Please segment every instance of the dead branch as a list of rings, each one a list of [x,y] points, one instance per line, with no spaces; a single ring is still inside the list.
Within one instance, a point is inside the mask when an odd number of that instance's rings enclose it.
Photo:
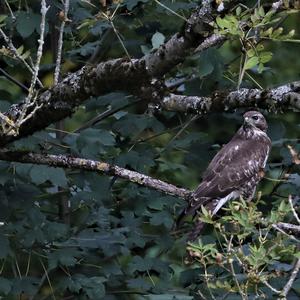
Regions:
[[[151,188],[164,193],[186,199],[191,195],[191,191],[181,188],[179,188],[173,185],[146,175],[104,162],[92,160],[69,156],[61,155],[42,154],[30,152],[18,151],[0,150],[0,160],[15,162],[38,164],[71,169],[76,169],[96,172],[110,176],[114,176],[128,180],[139,185]]]

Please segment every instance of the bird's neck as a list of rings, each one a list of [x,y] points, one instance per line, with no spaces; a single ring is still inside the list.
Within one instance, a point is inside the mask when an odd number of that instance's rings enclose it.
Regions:
[[[268,139],[266,132],[256,127],[246,124],[243,124],[239,130],[239,134],[243,137],[247,139],[252,138],[257,139],[266,138]]]

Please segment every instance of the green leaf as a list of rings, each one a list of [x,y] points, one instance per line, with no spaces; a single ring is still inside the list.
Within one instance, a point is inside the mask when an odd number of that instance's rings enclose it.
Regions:
[[[64,170],[60,168],[48,167],[49,166],[34,165],[31,169],[29,174],[33,182],[38,185],[48,181],[52,182],[53,184],[58,186],[65,187],[67,186],[67,178],[66,178]]]
[[[38,289],[38,288],[40,281],[38,278],[30,277],[24,277],[20,279],[18,278],[13,279],[12,284],[12,291],[14,295],[22,295],[23,293],[29,295],[35,295]]]
[[[100,276],[88,277],[82,274],[75,274],[77,275],[69,276],[67,280],[63,281],[62,284],[63,286],[68,288],[69,290],[70,291],[76,294],[82,294],[82,293],[88,297],[88,299],[95,300],[102,299],[105,295],[105,287],[103,283],[107,280],[105,278]]]
[[[207,51],[202,55],[200,56],[199,65],[199,69],[198,73],[201,78],[206,76],[210,74],[214,71],[215,67],[214,65],[215,59],[216,58],[212,56],[214,55],[209,55]]]
[[[229,23],[224,19],[218,16],[216,19],[216,22],[218,26],[222,29],[227,28],[229,25]]]
[[[129,267],[129,272],[139,271],[142,272],[146,271],[151,270],[151,269],[153,265],[153,260],[151,259],[143,258],[139,256],[134,256],[128,267]]]
[[[227,15],[223,18],[217,17],[216,20],[217,25],[222,29],[227,29],[227,33],[228,32],[233,35],[241,34],[239,30],[238,21],[238,19],[233,15]]]
[[[136,279],[131,279],[127,280],[127,285],[129,288],[141,290],[145,291],[150,289],[152,286],[152,284],[148,281],[142,278],[134,278]]]
[[[0,259],[3,259],[7,257],[11,252],[10,245],[9,241],[7,237],[1,234],[0,235],[0,250],[1,248],[0,255]]]
[[[170,294],[152,295],[146,295],[144,296],[146,300],[192,300],[195,298],[192,296],[190,296],[178,293],[179,294]]]
[[[264,65],[261,63],[259,63],[258,68],[258,72],[261,74],[264,70]]]
[[[105,278],[101,277],[91,277],[89,278],[83,282],[83,290],[90,300],[97,300],[103,298],[105,295],[105,287],[103,284],[103,283],[105,280]]]
[[[40,15],[35,14],[31,12],[26,12],[22,11],[18,14],[16,24],[16,28],[18,32],[23,38],[27,38],[28,37],[33,33],[35,29],[39,30],[40,23],[41,19]]]
[[[264,17],[265,16],[265,12],[263,6],[260,6],[258,10],[258,12],[259,16]]]
[[[150,0],[125,0],[123,1],[124,5],[126,5],[128,10],[131,10],[136,7],[139,2],[145,3],[149,1]]]
[[[262,51],[264,52],[260,52],[259,55],[259,59],[260,63],[266,63],[270,61],[272,59],[273,53],[268,51]]]
[[[137,171],[144,172],[148,167],[155,166],[155,164],[153,155],[154,154],[149,151],[139,152],[135,151],[131,151],[126,153],[120,154],[116,160],[116,164],[123,167],[130,167]]]
[[[155,49],[159,48],[159,46],[163,44],[165,40],[165,36],[159,32],[156,32],[152,37],[151,41],[152,43],[153,49]]]
[[[254,49],[252,48],[247,51],[247,55],[249,58],[253,57],[256,53]]]
[[[92,128],[89,128],[81,132],[80,136],[77,141],[78,146],[81,150],[82,149],[86,147],[96,146],[97,144],[101,144],[105,146],[113,146],[115,143],[115,139],[113,135],[109,131],[105,130]]]
[[[290,182],[292,184],[298,186],[296,187],[300,187],[300,175],[296,173],[292,174],[290,174],[288,178],[288,182]]]
[[[0,17],[0,23],[2,23],[7,17],[7,15],[5,15],[1,14]]]
[[[61,265],[62,266],[70,267],[71,266],[75,266],[75,265],[77,261],[77,257],[79,257],[81,253],[77,250],[67,249],[58,249],[48,255],[48,262],[49,268],[50,270],[55,268]]]
[[[242,10],[240,6],[239,5],[236,9],[236,15],[239,16],[241,14]]]
[[[151,48],[149,48],[149,47],[145,45],[141,45],[140,48],[141,46],[141,50],[144,55],[146,55],[150,53],[151,52]]]
[[[161,211],[163,212],[153,213],[152,212],[152,216],[150,220],[150,224],[157,226],[159,225],[163,225],[167,228],[171,228],[174,222],[172,216],[166,211]]]
[[[255,56],[253,57],[252,57],[246,61],[244,68],[246,70],[250,69],[256,66],[259,62],[259,58]]]
[[[12,285],[11,281],[5,278],[1,277],[0,278],[0,295],[2,294],[7,295],[11,290]]]
[[[281,27],[277,28],[279,29],[274,30],[271,37],[274,39],[278,38],[282,33],[283,32],[283,28]]]

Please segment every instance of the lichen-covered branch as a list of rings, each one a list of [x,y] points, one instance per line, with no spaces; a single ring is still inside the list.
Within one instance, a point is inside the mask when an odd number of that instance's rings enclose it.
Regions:
[[[26,118],[18,129],[18,135],[8,134],[0,130],[0,146],[3,146],[17,139],[27,136],[71,115],[76,107],[92,96],[99,96],[114,91],[126,91],[148,101],[160,103],[163,109],[186,112],[203,113],[210,111],[222,111],[239,107],[251,107],[255,106],[267,108],[286,109],[290,108],[300,109],[299,82],[285,85],[276,89],[267,90],[251,89],[241,89],[231,92],[216,92],[210,97],[194,97],[171,94],[166,96],[166,88],[159,79],[182,61],[193,51],[202,51],[210,47],[218,45],[225,41],[225,37],[213,33],[212,22],[219,13],[214,1],[204,0],[199,8],[189,18],[181,32],[174,35],[156,50],[139,59],[128,60],[123,58],[113,59],[94,66],[88,65],[69,75],[58,84],[47,90],[41,90],[35,100],[35,107],[44,109],[32,109],[27,112],[30,118]],[[19,118],[24,108],[24,103],[13,105],[4,115],[13,123]],[[232,0],[228,5],[235,5]],[[226,12],[226,7],[222,12]]]
[[[295,265],[290,277],[288,281],[284,287],[280,295],[283,299],[286,299],[287,296],[292,287],[295,280],[299,272],[300,268],[300,259],[298,259]]]
[[[146,175],[104,162],[80,158],[70,156],[60,155],[42,154],[23,151],[16,151],[2,150],[0,153],[0,160],[15,162],[38,164],[71,169],[77,169],[96,172],[125,179],[138,184],[139,185],[151,188],[164,193],[186,199],[191,195],[191,191],[181,188],[179,188],[173,185]]]
[[[211,97],[189,96],[171,94],[165,97],[161,102],[161,108],[169,111],[186,112],[201,114],[213,111],[225,111],[238,108],[247,107],[255,107],[266,108],[272,110],[287,110],[289,109],[300,110],[300,81],[290,83],[271,89],[259,90],[261,89],[250,89],[244,88],[234,91],[225,91],[215,92]]]
[[[114,91],[121,90],[136,94],[150,101],[158,101],[162,96],[164,92],[157,88],[155,79],[165,74],[178,64],[184,61],[185,57],[190,54],[192,50],[203,43],[203,49],[220,44],[220,39],[207,40],[213,33],[213,28],[210,24],[214,19],[218,13],[214,5],[213,1],[205,0],[199,8],[191,15],[182,32],[175,34],[155,51],[150,53],[139,59],[132,59],[130,62],[126,59],[120,58],[107,61],[94,66],[86,66],[68,76],[58,84],[50,89],[40,92],[36,100],[37,105],[42,105],[44,109],[35,111],[34,115],[20,126],[18,136],[8,136],[2,133],[0,144],[2,146],[16,139],[29,135],[71,115],[76,107],[90,97],[102,95]],[[6,114],[9,119],[16,120],[22,111],[24,104],[13,105]]]
[[[60,25],[58,42],[57,49],[57,53],[55,69],[54,76],[54,85],[56,85],[58,83],[60,74],[61,66],[62,55],[63,41],[64,29],[67,21],[68,21],[69,1],[70,0],[65,0],[64,3],[63,20],[61,20],[61,25]]]
[[[41,59],[42,59],[44,43],[46,22],[46,14],[49,8],[49,5],[47,8],[46,2],[47,1],[43,0],[41,2],[41,15],[40,32],[40,36],[38,42],[39,45],[38,48],[36,56],[36,61],[33,68],[34,71],[32,76],[31,83],[27,97],[25,99],[24,104],[22,108],[22,110],[17,120],[16,121],[16,127],[18,128],[28,119],[35,113],[36,109],[40,108],[43,105],[35,105],[35,96],[34,98],[35,90],[35,86],[38,79],[38,75],[40,68]],[[36,107],[32,109],[30,114],[26,114],[31,106],[35,106]]]
[[[279,222],[281,223],[276,224],[276,226],[282,229],[298,234],[300,234],[300,225],[297,225],[289,223]]]

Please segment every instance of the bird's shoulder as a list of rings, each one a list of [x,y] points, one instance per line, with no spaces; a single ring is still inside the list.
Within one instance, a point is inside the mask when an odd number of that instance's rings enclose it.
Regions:
[[[269,152],[270,146],[269,138],[263,139],[248,139],[236,134],[228,143],[223,146],[211,161],[203,175],[203,180],[208,179],[216,175],[221,176],[221,173],[226,172],[227,174],[231,172],[235,172],[239,167],[245,167],[243,168],[251,167],[251,161],[255,162],[256,168],[261,168],[264,161]]]

